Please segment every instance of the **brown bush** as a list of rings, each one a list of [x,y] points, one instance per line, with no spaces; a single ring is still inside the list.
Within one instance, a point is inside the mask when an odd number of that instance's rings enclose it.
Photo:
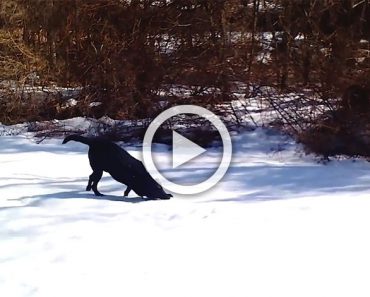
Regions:
[[[299,139],[305,146],[306,150],[311,153],[322,155],[326,157],[338,155],[357,156],[370,156],[370,124],[369,122],[370,110],[369,89],[356,85],[354,85],[347,88],[337,106],[334,110],[326,112],[317,123],[312,125],[309,129],[300,134]]]
[[[48,117],[55,113],[58,118],[79,115],[97,116],[106,115],[117,118],[136,118],[151,117],[159,112],[162,106],[168,106],[187,101],[204,105],[215,105],[222,101],[232,99],[232,86],[235,81],[243,82],[248,85],[259,84],[274,86],[282,90],[296,91],[305,87],[317,90],[323,95],[323,99],[338,95],[344,87],[355,84],[369,85],[370,69],[368,54],[370,35],[370,9],[367,1],[347,0],[322,1],[254,0],[247,1],[233,0],[202,1],[188,0],[134,0],[130,1],[114,0],[76,0],[54,1],[32,0],[2,0],[0,7],[0,79],[14,79],[25,83],[30,72],[40,76],[39,83],[47,85],[55,83],[61,86],[80,86],[84,88],[78,99],[79,105],[70,109],[58,108],[39,113]],[[162,96],[161,90],[170,84],[184,84],[196,90],[188,99]],[[2,121],[17,121],[13,113],[2,116]],[[91,108],[90,102],[100,102],[99,108]],[[295,121],[299,120],[293,112],[288,118]],[[53,106],[65,105],[56,98],[57,103],[49,103]],[[166,104],[157,104],[161,100],[165,100]],[[31,109],[29,119],[34,117]]]

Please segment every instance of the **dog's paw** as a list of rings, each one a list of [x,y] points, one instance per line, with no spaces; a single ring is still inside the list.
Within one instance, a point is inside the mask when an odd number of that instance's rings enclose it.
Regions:
[[[161,197],[160,200],[169,200],[172,196],[173,198],[172,194],[171,196]]]

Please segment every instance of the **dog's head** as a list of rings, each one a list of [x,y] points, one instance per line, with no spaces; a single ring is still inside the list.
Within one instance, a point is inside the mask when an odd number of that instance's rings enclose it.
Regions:
[[[166,193],[163,188],[159,185],[158,186],[158,190],[155,191],[155,198],[164,199],[169,199],[174,196],[171,194]]]
[[[162,199],[169,199],[174,196],[171,194],[165,193],[165,197],[161,198]]]
[[[151,192],[147,195],[146,196],[151,199],[169,199],[174,196],[171,194],[166,193],[162,187],[157,183],[156,182],[153,188],[152,186],[149,192]]]

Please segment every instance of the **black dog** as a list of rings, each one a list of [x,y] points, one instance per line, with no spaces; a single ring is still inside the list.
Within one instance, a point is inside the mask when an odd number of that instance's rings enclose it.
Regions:
[[[64,139],[63,144],[64,144],[70,141],[75,141],[83,143],[89,146],[89,150],[88,155],[91,167],[93,171],[89,178],[88,184],[86,188],[87,191],[93,190],[96,196],[102,196],[102,194],[98,191],[97,186],[102,176],[104,171],[108,172],[114,179],[128,186],[123,195],[127,196],[132,189],[141,197],[145,196],[150,199],[169,199],[173,195],[165,193],[163,189],[150,175],[141,162],[133,157],[127,152],[116,144],[107,140],[99,138],[89,138],[78,135],[70,135]]]

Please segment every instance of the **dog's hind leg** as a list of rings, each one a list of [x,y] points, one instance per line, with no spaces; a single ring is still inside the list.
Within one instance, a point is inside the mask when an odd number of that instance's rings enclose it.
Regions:
[[[89,191],[92,189],[95,195],[98,196],[103,196],[103,194],[98,191],[97,186],[103,174],[103,171],[99,170],[100,171],[96,170],[97,171],[93,171],[93,172],[89,177],[88,186],[87,184],[86,190]]]

